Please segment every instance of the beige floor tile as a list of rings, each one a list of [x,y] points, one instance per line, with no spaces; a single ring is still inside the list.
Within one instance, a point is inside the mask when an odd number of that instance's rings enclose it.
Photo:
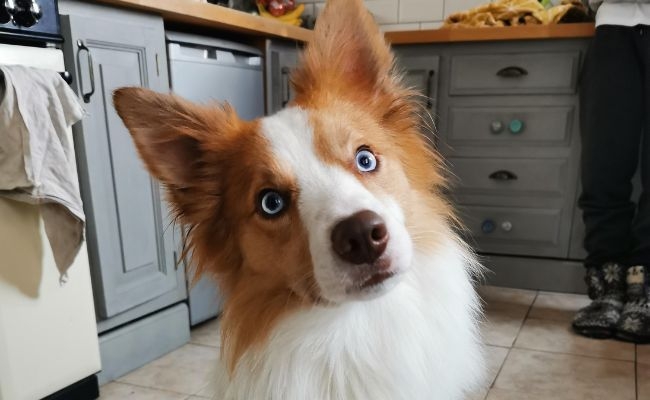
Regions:
[[[645,344],[647,345],[637,345],[636,348],[637,357],[636,359],[638,363],[650,364],[650,344]]]
[[[561,321],[571,321],[577,310],[589,304],[591,300],[585,295],[568,294],[545,292],[540,292],[535,301],[529,315],[532,318],[545,319],[549,319]]]
[[[483,388],[473,393],[469,394],[466,400],[481,400],[485,399],[489,389],[496,378],[507,356],[509,349],[501,347],[491,346],[485,346],[485,351],[487,372],[486,381]]]
[[[511,390],[507,390],[496,388],[492,388],[489,392],[485,400],[550,400],[546,395],[539,395],[533,394],[529,392],[523,392]]]
[[[206,386],[213,373],[218,359],[219,349],[205,346],[188,344],[170,353],[118,379],[119,382],[183,393],[189,395],[194,394]]]
[[[111,382],[100,387],[100,400],[185,400],[187,395],[137,386],[116,382]]]
[[[197,396],[209,398],[213,399],[216,395],[216,390],[215,386],[216,380],[214,379],[210,379],[206,385],[199,391],[194,394]]]
[[[612,340],[597,340],[579,336],[572,331],[569,322],[565,321],[547,320],[528,318],[525,322],[521,331],[515,343],[515,347],[536,350],[595,357],[609,359],[635,361],[635,348],[633,344]]]
[[[486,305],[486,321],[482,322],[481,330],[485,344],[503,347],[511,347],[515,340],[528,310],[529,306],[517,304],[501,303],[491,302]]]
[[[535,291],[516,289],[493,286],[479,286],[476,291],[487,304],[495,302],[515,304],[530,306],[535,299],[537,292]]]
[[[637,391],[638,389],[637,398],[639,400],[646,400],[650,399],[650,364],[646,364],[638,363],[637,366]]]
[[[545,398],[556,400],[635,400],[635,387],[634,366],[633,362],[599,359],[588,357],[532,351],[514,348],[510,352],[495,383],[493,388],[530,394],[526,399],[536,396],[546,396]]]
[[[190,343],[216,347],[220,347],[221,342],[220,339],[220,330],[219,319],[213,319],[202,324],[192,329]]]

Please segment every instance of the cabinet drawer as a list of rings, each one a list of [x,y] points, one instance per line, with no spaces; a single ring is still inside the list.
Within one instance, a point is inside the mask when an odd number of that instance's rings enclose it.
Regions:
[[[560,240],[562,232],[562,211],[557,209],[511,208],[499,207],[467,206],[461,208],[461,218],[472,236],[473,241],[481,252],[521,255],[561,257],[566,255]]]
[[[555,52],[551,53],[513,53],[474,55],[457,55],[452,57],[450,91],[450,95],[485,94],[547,94],[551,93],[566,94],[575,92],[579,63],[579,52]]]
[[[560,197],[566,192],[567,168],[567,159],[528,159],[492,158],[469,158],[453,157],[449,159],[452,172],[458,179],[458,190],[464,193],[504,196],[512,195],[525,196],[549,196]]]
[[[568,145],[574,112],[574,106],[544,106],[534,107],[530,106],[522,107],[507,106],[505,107],[451,107],[449,137],[450,142],[463,145],[487,145],[512,146],[538,144],[545,145]]]

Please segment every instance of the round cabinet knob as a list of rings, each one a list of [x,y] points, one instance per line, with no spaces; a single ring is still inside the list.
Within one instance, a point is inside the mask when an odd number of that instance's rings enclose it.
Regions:
[[[522,132],[523,131],[524,125],[523,121],[522,121],[518,119],[513,119],[509,124],[509,129],[512,134],[518,134]]]
[[[491,219],[487,219],[483,221],[481,225],[481,229],[483,233],[489,234],[495,231],[496,227],[496,223],[492,220]]]
[[[511,222],[509,221],[503,221],[501,225],[502,230],[507,231],[505,232],[509,232],[512,230],[513,226]]]
[[[502,132],[503,128],[503,123],[500,121],[493,121],[492,123],[491,121],[490,127],[491,133],[496,134],[498,134]]]

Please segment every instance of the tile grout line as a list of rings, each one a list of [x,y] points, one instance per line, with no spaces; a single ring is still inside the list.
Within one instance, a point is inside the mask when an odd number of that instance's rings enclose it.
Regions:
[[[494,388],[494,385],[503,369],[512,350],[522,328],[524,324],[527,319],[530,312],[539,294],[539,291],[536,291],[535,296],[531,302],[527,311],[523,319],[516,336],[511,346],[508,347],[508,351],[494,378],[490,384],[488,391],[485,398],[486,400],[489,395],[490,390]],[[496,347],[501,347],[500,345]]]
[[[517,340],[523,328],[523,327],[528,319],[530,314],[537,299],[539,295],[539,291],[536,291],[535,296],[532,301],[528,308],[526,313],[520,325],[514,340],[511,347],[514,348]]]
[[[512,347],[517,349],[536,352],[548,354],[562,355],[566,355],[570,356],[587,358],[591,359],[609,361],[629,363],[635,363],[635,360],[626,360],[610,358],[600,357],[589,355],[583,354],[569,353],[556,351],[544,350],[527,347]]]
[[[154,390],[158,391],[163,392],[185,396],[192,396],[195,394],[189,394],[171,390],[159,388],[157,387],[149,386],[122,381],[118,380],[121,378],[119,378],[105,384],[112,383],[116,383],[124,385],[128,385],[146,389]],[[100,393],[101,391],[101,385],[100,387]]]

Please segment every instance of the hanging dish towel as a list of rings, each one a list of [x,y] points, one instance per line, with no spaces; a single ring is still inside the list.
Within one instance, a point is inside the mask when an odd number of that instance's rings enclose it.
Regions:
[[[71,125],[83,118],[84,112],[75,94],[57,72],[21,66],[0,66],[0,196],[39,205],[45,229],[61,279],[65,279],[67,270],[74,260],[83,242],[85,219],[79,188],[72,138],[69,132]]]

